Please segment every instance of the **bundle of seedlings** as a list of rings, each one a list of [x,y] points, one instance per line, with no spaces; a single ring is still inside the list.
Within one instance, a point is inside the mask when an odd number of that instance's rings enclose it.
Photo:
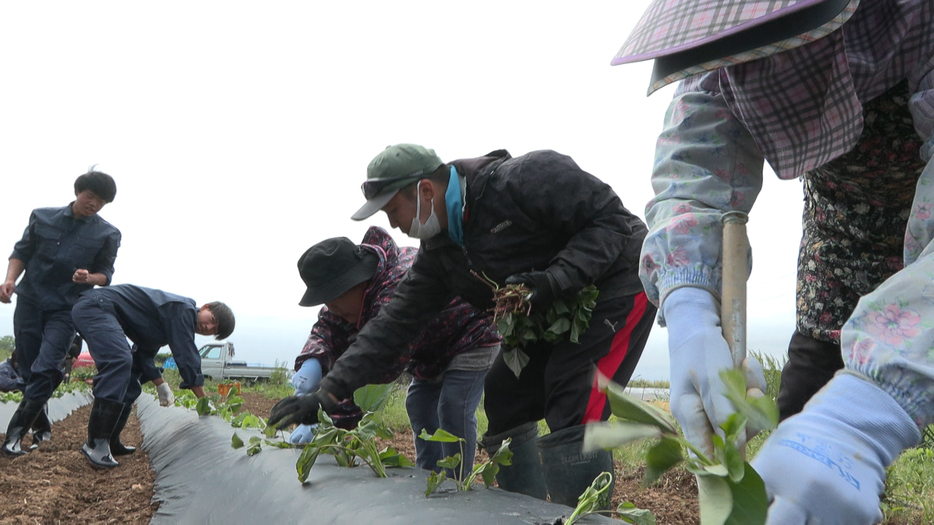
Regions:
[[[566,338],[572,342],[577,343],[581,334],[588,328],[599,292],[593,284],[580,290],[575,296],[555,300],[547,310],[533,309],[530,302],[532,291],[523,284],[509,284],[502,287],[487,277],[474,274],[490,286],[493,291],[494,301],[494,320],[507,348],[504,352],[504,358],[517,377],[528,361],[528,357],[523,350],[526,346],[540,341],[557,342]]]

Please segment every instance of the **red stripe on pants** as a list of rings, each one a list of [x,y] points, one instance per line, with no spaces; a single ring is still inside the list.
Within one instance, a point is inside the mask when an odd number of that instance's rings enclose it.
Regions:
[[[632,332],[646,311],[648,302],[646,294],[642,292],[635,296],[633,307],[626,319],[623,329],[616,333],[611,344],[611,348],[607,355],[600,359],[597,364],[598,371],[605,376],[612,379],[624,360],[628,352]],[[582,424],[601,421],[606,401],[606,394],[598,390],[595,375],[588,404]]]

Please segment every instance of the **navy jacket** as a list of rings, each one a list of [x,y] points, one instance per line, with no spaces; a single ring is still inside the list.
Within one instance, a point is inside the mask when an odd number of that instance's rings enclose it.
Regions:
[[[169,346],[182,378],[181,388],[186,389],[204,384],[200,356],[194,340],[198,309],[193,299],[162,291],[128,284],[121,284],[103,288],[96,288],[83,293],[80,297],[100,301],[101,307],[115,315],[126,336],[135,344],[134,362],[144,359],[151,361],[162,346]],[[144,377],[148,380],[153,377]]]
[[[100,273],[106,275],[108,283],[112,280],[114,264],[121,239],[120,231],[96,214],[90,217],[75,219],[71,205],[59,208],[41,208],[33,210],[22,238],[16,244],[10,257],[22,260],[25,265],[25,274],[16,287],[17,297],[25,299],[47,311],[70,309],[81,293],[92,288],[92,284],[76,284],[71,279],[76,269],[86,269],[91,273]]]

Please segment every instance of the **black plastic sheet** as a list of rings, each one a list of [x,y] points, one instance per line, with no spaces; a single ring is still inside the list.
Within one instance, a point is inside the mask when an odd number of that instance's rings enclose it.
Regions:
[[[260,432],[234,428],[221,418],[197,415],[196,411],[175,407],[160,407],[151,395],[143,394],[136,403],[144,440],[143,445],[149,454],[156,476],[154,500],[161,503],[151,523],[267,523],[412,524],[471,523],[494,524],[554,524],[557,518],[571,515],[572,508],[497,489],[486,489],[481,485],[468,492],[452,492],[425,498],[427,474],[419,469],[388,469],[389,478],[379,478],[365,465],[351,468],[339,467],[330,455],[319,456],[306,484],[299,483],[295,467],[301,449],[279,449],[266,447],[257,455],[247,456],[244,448],[236,450],[231,447],[231,438],[235,431],[245,442]],[[582,523],[621,523],[601,516],[588,516]]]
[[[52,398],[48,401],[49,415],[50,421],[54,423],[63,419],[69,415],[75,410],[94,401],[91,393],[72,392],[66,394],[60,398]],[[10,402],[5,403],[0,403],[0,433],[5,432],[12,416],[18,407],[18,403]]]

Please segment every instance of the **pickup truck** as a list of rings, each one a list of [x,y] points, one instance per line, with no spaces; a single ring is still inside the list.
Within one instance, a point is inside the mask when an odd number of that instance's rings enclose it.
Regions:
[[[209,377],[216,381],[225,381],[231,379],[240,379],[250,383],[260,380],[268,380],[277,369],[273,367],[254,365],[241,361],[233,361],[235,353],[233,342],[218,342],[204,345],[200,349],[202,374],[207,378]]]

